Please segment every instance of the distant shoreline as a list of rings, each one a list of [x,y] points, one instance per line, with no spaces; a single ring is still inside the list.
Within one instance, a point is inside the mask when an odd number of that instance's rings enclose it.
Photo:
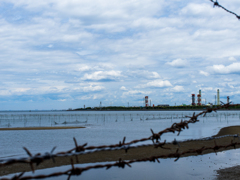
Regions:
[[[216,108],[222,107],[218,105],[214,105],[210,106],[209,105],[195,106],[186,105],[176,106],[172,106],[166,105],[164,106],[149,106],[145,107],[143,106],[139,106],[133,107],[135,106],[130,107],[120,106],[116,106],[90,107],[83,108],[69,109],[66,111],[202,111],[213,108],[213,109]],[[235,106],[231,106],[227,109],[218,109],[221,110],[232,110],[236,111],[240,110],[240,105],[236,104]]]
[[[119,110],[96,110],[92,109],[94,110],[90,109],[92,110],[66,110],[69,111],[203,111],[208,109],[142,109],[136,110],[138,109],[131,109],[125,110],[127,109]],[[240,111],[240,109],[218,109],[220,110],[216,110],[219,111]]]
[[[5,113],[18,112],[23,113],[35,112],[33,113],[42,112],[69,112],[82,111],[86,112],[87,111],[202,111],[207,110],[207,108],[191,109],[169,109],[165,108],[159,109],[161,108],[147,109],[138,109],[133,107],[132,109],[128,108],[124,109],[81,109],[63,110],[0,110],[0,113]],[[219,109],[216,111],[240,111],[240,108],[232,108],[230,109]]]

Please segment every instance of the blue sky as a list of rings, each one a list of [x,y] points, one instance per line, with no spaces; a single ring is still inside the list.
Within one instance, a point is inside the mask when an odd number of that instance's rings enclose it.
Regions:
[[[52,0],[39,1],[31,0],[0,0],[0,7],[0,106],[0,110],[62,109],[99,106],[101,100],[103,106],[115,105],[120,106],[137,106],[141,106],[143,97],[148,95],[153,104],[191,104],[191,94],[197,94],[200,88],[202,92],[202,100],[215,103],[214,97],[220,88],[220,100],[226,103],[226,95],[235,103],[240,103],[240,85],[239,81],[240,67],[240,23],[236,17],[216,7],[208,0],[181,1],[177,0],[168,1],[146,0],[114,0],[110,1],[102,0],[70,0],[66,1]],[[218,2],[225,7],[239,14],[240,10],[240,1],[234,0],[230,1],[222,0]]]

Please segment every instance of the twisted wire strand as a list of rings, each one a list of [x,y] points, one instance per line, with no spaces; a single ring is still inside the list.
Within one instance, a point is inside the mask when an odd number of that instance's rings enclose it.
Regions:
[[[231,11],[219,4],[217,0],[216,1],[212,0],[209,0],[213,3],[213,7],[216,7],[214,6],[218,7],[222,8],[222,9],[231,14],[235,15],[238,20],[240,20],[240,16],[234,12]]]

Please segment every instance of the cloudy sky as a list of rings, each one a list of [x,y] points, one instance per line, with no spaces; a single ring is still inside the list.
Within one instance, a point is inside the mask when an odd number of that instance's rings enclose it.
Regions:
[[[220,89],[221,101],[226,102],[226,95],[235,103],[239,103],[240,99],[240,22],[236,17],[216,7],[208,0],[160,0],[60,0],[0,0],[0,110],[61,109],[99,106],[101,100],[103,106],[128,106],[143,106],[143,99],[147,94],[153,105],[162,104],[178,105],[191,103],[191,93],[197,94],[200,88],[202,91],[202,98],[208,102],[214,102],[217,89]],[[240,0],[219,0],[220,4],[240,15]]]

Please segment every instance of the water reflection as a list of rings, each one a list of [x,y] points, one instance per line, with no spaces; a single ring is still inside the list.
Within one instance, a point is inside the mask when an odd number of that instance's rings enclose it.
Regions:
[[[216,170],[234,166],[239,164],[239,159],[235,159],[240,156],[240,150],[238,149],[236,150],[230,150],[225,152],[221,152],[217,154],[213,153],[204,155],[194,156],[181,158],[176,162],[174,162],[174,159],[160,159],[160,163],[147,162],[143,163],[134,163],[131,168],[127,167],[123,168],[113,167],[108,170],[104,169],[95,169],[84,172],[80,176],[72,176],[71,178],[72,180],[83,179],[111,179],[128,180],[137,179],[141,180],[150,179],[167,179],[188,180],[197,179],[195,180],[206,179],[215,179],[217,174]],[[33,175],[50,174],[54,172],[62,172],[72,168],[69,166],[60,166],[62,167],[51,168],[37,171],[33,174],[29,172],[24,175]],[[75,165],[75,167],[83,167],[100,164],[98,163],[89,163],[87,164],[83,164]],[[56,180],[66,180],[68,176],[62,176],[58,177],[47,178],[49,179]],[[4,177],[12,177],[13,174]]]

